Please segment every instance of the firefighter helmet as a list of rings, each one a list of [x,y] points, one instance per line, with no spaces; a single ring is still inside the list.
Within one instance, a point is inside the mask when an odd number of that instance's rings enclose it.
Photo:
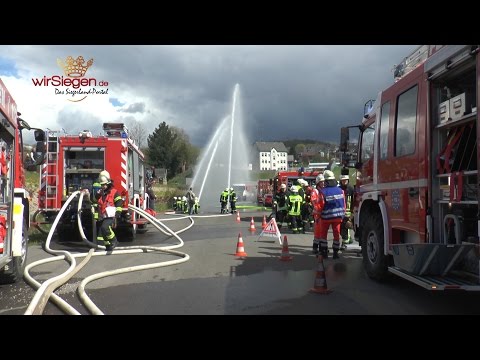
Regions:
[[[106,178],[111,179],[111,177],[108,171],[104,170],[99,173],[99,177],[103,176],[101,175],[108,177]]]
[[[286,189],[286,184],[281,184],[280,187],[282,189]]]
[[[340,180],[349,180],[349,175],[341,175]]]
[[[109,178],[105,175],[100,175],[99,180],[100,185],[110,184],[109,183],[111,182],[110,178]]]
[[[316,184],[318,184],[320,182],[325,181],[324,175],[323,174],[319,174],[318,176],[317,174],[316,180]]]
[[[298,190],[297,186],[293,185],[292,185],[290,189],[291,192],[296,193],[298,192]]]
[[[333,172],[329,170],[325,170],[323,174],[325,178],[325,180],[335,180],[335,176]]]

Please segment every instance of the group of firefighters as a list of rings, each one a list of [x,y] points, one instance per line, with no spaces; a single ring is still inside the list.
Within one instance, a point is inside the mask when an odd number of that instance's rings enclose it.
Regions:
[[[338,253],[341,247],[352,242],[349,231],[352,227],[352,213],[351,209],[353,197],[353,188],[349,183],[349,175],[340,176],[340,185],[337,181],[332,171],[326,169],[323,174],[319,174],[315,180],[315,188],[310,187],[307,181],[303,179],[298,179],[298,186],[293,184],[287,192],[287,184],[280,184],[280,190],[275,194],[274,203],[276,220],[280,230],[285,221],[294,233],[304,232],[307,224],[313,225],[314,233],[313,246],[312,250],[314,254],[322,254],[324,258],[328,258],[328,247],[327,236],[328,230],[331,224],[333,233],[333,259],[339,259]],[[342,236],[342,245],[339,241]]]
[[[174,196],[172,203],[174,211],[187,214],[187,213],[191,215],[199,213],[200,206],[198,197],[194,193],[192,188],[190,188],[186,195],[182,196]]]
[[[236,205],[237,197],[233,187],[227,188],[229,187],[225,188],[220,195],[221,213],[223,214],[228,212],[227,207],[227,203],[230,202],[230,213],[232,213],[233,214],[236,210]]]
[[[314,254],[321,254],[324,258],[328,258],[328,249],[327,234],[331,225],[333,233],[333,259],[339,258],[338,253],[342,246],[352,242],[349,231],[352,227],[352,212],[353,188],[349,183],[349,175],[341,175],[339,185],[332,171],[326,169],[323,174],[319,174],[314,181],[316,185],[313,189],[305,179],[297,179],[298,185],[293,185],[287,190],[286,184],[281,184],[279,191],[275,194],[274,201],[275,214],[279,230],[285,221],[294,233],[304,232],[307,225],[314,228],[314,236],[312,250]],[[95,210],[94,217],[97,222],[97,240],[103,241],[107,251],[111,251],[117,244],[117,240],[114,230],[121,216],[123,205],[123,199],[121,195],[114,187],[108,171],[103,170],[100,174],[97,182],[93,184],[92,202]],[[199,202],[191,187],[186,195],[173,198],[173,206],[174,210],[190,214],[197,214],[200,207]],[[233,188],[227,188],[220,194],[221,213],[227,213],[227,203],[230,202],[231,213],[235,213],[237,197]]]

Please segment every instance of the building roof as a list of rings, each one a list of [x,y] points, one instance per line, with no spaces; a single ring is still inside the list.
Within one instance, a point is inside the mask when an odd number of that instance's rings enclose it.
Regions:
[[[288,151],[283,142],[255,142],[254,146],[258,151],[265,152],[270,152],[273,147],[276,151],[281,152],[288,152]]]

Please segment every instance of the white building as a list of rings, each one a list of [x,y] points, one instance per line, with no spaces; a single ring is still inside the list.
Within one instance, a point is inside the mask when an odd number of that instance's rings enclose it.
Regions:
[[[287,170],[288,166],[287,160],[288,158],[287,149],[282,142],[255,142],[253,146],[252,157],[253,164],[252,165],[253,170]]]

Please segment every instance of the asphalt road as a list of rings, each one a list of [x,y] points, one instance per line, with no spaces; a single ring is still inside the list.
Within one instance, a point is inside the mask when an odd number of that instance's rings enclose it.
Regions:
[[[181,264],[149,270],[119,275],[98,280],[87,286],[87,294],[106,315],[137,314],[147,315],[154,314],[282,314],[356,314],[360,315],[389,314],[480,314],[480,294],[461,292],[431,292],[395,276],[385,283],[378,283],[368,278],[363,271],[362,260],[353,251],[343,254],[340,260],[327,259],[324,263],[327,285],[332,291],[329,295],[310,294],[309,289],[313,287],[318,264],[316,257],[311,254],[312,233],[296,235],[286,232],[292,261],[284,262],[279,260],[283,248],[276,239],[269,237],[259,237],[261,220],[265,212],[241,212],[241,223],[235,222],[235,216],[217,217],[194,217],[195,225],[191,229],[180,235],[186,245],[177,250],[190,254],[190,261]],[[55,292],[83,314],[89,314],[77,298],[76,289],[80,281],[86,276],[97,272],[135,265],[171,260],[174,256],[156,253],[125,254],[94,257],[78,274]],[[34,295],[34,291],[26,283],[0,286],[0,314],[23,314]],[[138,235],[134,243],[122,243],[121,246],[136,245],[157,245],[176,244],[177,240],[151,228],[146,234]],[[32,275],[41,282],[66,270],[68,266],[66,262],[62,261],[33,268]],[[28,263],[50,256],[37,245],[30,245]],[[234,255],[240,231],[248,257],[238,260]],[[81,243],[64,243],[51,246],[76,251],[87,251]],[[175,232],[189,224],[189,219],[166,222]],[[62,313],[54,304],[48,304],[43,314],[53,315]],[[255,217],[256,232],[251,234],[249,230],[251,216]],[[161,218],[173,217],[166,215]]]

